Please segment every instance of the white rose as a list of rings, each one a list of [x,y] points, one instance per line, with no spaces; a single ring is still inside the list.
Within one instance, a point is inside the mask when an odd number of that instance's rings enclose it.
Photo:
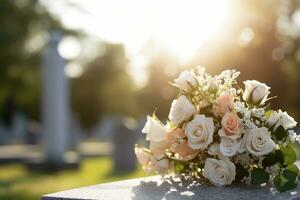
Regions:
[[[231,184],[234,179],[235,179],[236,173],[236,168],[234,164],[228,159],[224,158],[221,160],[214,159],[212,158],[208,158],[207,160],[206,158],[203,174],[203,176],[207,178],[213,184],[217,186],[223,186]]]
[[[266,122],[269,127],[274,127],[275,131],[279,126],[282,126],[285,130],[287,129],[294,128],[297,124],[297,122],[292,117],[287,114],[287,112],[282,112],[281,110],[277,111],[279,112],[273,111],[272,110]]]
[[[250,131],[246,133],[243,139],[244,139],[244,144],[247,151],[256,156],[260,156],[265,155],[269,153],[275,148],[275,144],[271,137],[270,133],[267,128],[263,127],[259,128],[257,128],[249,130]]]
[[[222,154],[222,155],[230,157],[235,155],[238,151],[240,148],[240,146],[241,142],[237,140],[229,139],[231,138],[222,137],[221,140],[220,147],[220,151]]]
[[[245,90],[243,94],[243,98],[244,100],[253,104],[264,104],[267,98],[270,93],[270,87],[263,83],[259,82],[255,80],[246,80],[248,81],[244,81],[245,89]]]
[[[182,95],[177,99],[179,100],[174,100],[172,103],[169,115],[169,119],[172,121],[175,126],[186,120],[188,120],[196,111],[196,110],[193,104],[189,101],[187,97],[183,95]]]
[[[287,112],[282,112],[280,109],[279,111],[280,118],[279,120],[280,124],[285,130],[288,129],[296,127],[297,123],[294,119],[294,118],[288,115]]]
[[[182,90],[187,92],[191,90],[192,89],[190,85],[193,85],[191,86],[196,87],[197,85],[197,80],[193,73],[189,71],[183,71],[179,76],[176,80],[175,78],[173,85],[181,89]]]
[[[147,116],[147,121],[142,131],[143,133],[147,134],[146,139],[147,140],[158,142],[163,141],[167,132],[167,130],[165,126],[158,120],[150,116]]]
[[[206,117],[203,115],[195,115],[193,120],[187,124],[185,128],[185,132],[188,138],[188,142],[191,148],[194,149],[198,149],[202,150],[206,148],[213,140],[214,126],[213,119],[211,118]]]
[[[275,128],[275,125],[279,122],[280,114],[278,112],[271,110],[269,116],[267,116],[266,124],[270,127],[274,126]],[[279,126],[278,124],[277,128]]]

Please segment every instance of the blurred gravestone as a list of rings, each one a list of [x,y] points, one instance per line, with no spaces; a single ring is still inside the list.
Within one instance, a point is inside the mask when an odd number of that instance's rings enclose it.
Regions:
[[[127,117],[120,117],[118,121],[117,119],[116,127],[115,131],[113,135],[114,151],[113,156],[114,164],[114,168],[115,172],[130,171],[131,171],[135,170],[136,166],[136,158],[134,152],[134,146],[136,142],[137,138],[137,123],[133,118]]]
[[[50,33],[50,39],[47,47],[43,53],[43,72],[42,76],[43,82],[42,92],[43,96],[42,102],[43,122],[44,150],[46,162],[50,166],[62,166],[66,164],[65,155],[68,146],[68,142],[70,131],[70,126],[69,95],[68,80],[64,73],[65,62],[58,52],[58,46],[63,36],[62,32],[54,31]]]
[[[113,115],[104,115],[98,122],[95,127],[91,130],[91,135],[96,138],[100,140],[111,140],[116,128],[116,124],[120,124],[119,123],[118,117],[117,117]]]
[[[8,129],[0,119],[0,145],[5,144],[8,142],[9,136],[9,131]]]
[[[83,130],[78,117],[76,114],[74,114],[72,115],[71,126],[71,135],[68,146],[69,149],[76,149],[83,136],[85,135],[84,130]]]
[[[14,137],[19,140],[23,142],[25,141],[25,138],[27,126],[27,120],[25,114],[21,112],[15,112],[13,116],[13,123],[12,130],[11,130]]]

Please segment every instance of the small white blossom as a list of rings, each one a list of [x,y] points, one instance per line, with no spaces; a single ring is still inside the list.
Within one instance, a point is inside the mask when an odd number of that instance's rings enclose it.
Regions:
[[[255,120],[255,124],[258,126],[260,126],[260,121],[259,120]]]
[[[288,130],[288,135],[291,142],[294,143],[296,141],[297,135],[295,131],[293,130]]]
[[[278,173],[278,172],[280,169],[281,168],[277,165],[273,165],[269,167],[266,167],[265,171],[269,174],[270,174],[271,177],[275,177]]]
[[[254,117],[261,118],[264,116],[265,110],[263,108],[260,108],[256,109],[252,109],[252,114]]]
[[[235,96],[237,95],[237,92],[235,88],[231,88],[227,91],[232,95]]]
[[[244,123],[244,127],[245,125],[246,129],[253,129],[257,128],[257,125],[250,120],[245,120]]]
[[[300,142],[300,135],[297,135],[296,140],[299,144]]]
[[[244,115],[244,120],[247,121],[251,119],[251,111],[247,111]]]
[[[234,107],[236,111],[242,114],[246,113],[247,111],[247,109],[244,103],[240,101],[236,101],[234,104]]]

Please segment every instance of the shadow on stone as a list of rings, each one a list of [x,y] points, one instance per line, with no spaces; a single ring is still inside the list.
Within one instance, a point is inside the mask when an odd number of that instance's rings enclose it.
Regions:
[[[295,191],[299,190],[299,186],[294,192],[276,193],[272,193],[270,187],[256,187],[244,185],[233,185],[225,187],[217,187],[210,185],[206,183],[200,183],[196,181],[182,181],[176,180],[172,178],[170,178],[160,181],[141,181],[140,184],[132,188],[132,199],[137,200],[151,200],[149,199],[158,200],[164,199],[167,200],[172,200],[187,199],[191,200],[196,199],[210,199],[221,200],[225,199],[238,200],[261,199],[267,200],[276,199],[281,199],[279,200],[288,199],[300,199],[299,193],[295,192]]]

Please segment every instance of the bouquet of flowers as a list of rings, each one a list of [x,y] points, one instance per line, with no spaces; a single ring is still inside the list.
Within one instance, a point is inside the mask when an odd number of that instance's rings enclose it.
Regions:
[[[230,185],[233,181],[263,186],[269,184],[273,185],[279,191],[286,191],[296,187],[299,173],[298,167],[294,164],[297,156],[292,143],[299,142],[300,138],[293,129],[297,124],[295,120],[285,112],[272,110],[267,101],[269,100],[270,88],[266,84],[253,80],[244,81],[245,89],[239,88],[236,80],[240,73],[234,70],[226,70],[215,76],[208,74],[202,66],[190,71],[185,71],[171,84],[180,90],[178,97],[172,103],[166,126],[154,114],[147,117],[147,121],[142,131],[149,142],[149,148],[136,146],[135,151],[138,160],[146,173],[157,173],[162,175],[171,174],[177,174],[201,180],[209,180],[213,185],[220,186]]]

